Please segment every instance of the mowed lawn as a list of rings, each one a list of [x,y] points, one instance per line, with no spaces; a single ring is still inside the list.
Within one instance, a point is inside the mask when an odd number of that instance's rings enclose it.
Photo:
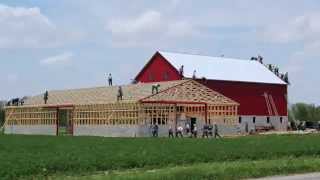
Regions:
[[[211,139],[195,139],[141,138],[114,138],[92,137],[65,137],[6,135],[0,135],[0,179],[29,178],[37,178],[42,179],[46,176],[60,178],[80,177],[84,175],[84,179],[91,178],[95,179],[122,178],[126,179],[130,176],[134,179],[150,178],[148,172],[156,171],[161,174],[153,177],[160,178],[162,173],[164,178],[179,177],[181,173],[189,175],[204,175],[195,177],[207,178],[218,177],[223,178],[223,172],[231,179],[239,177],[255,177],[280,173],[302,172],[320,170],[320,135],[282,135],[254,136],[235,138],[226,138],[217,140]],[[251,173],[255,167],[266,171],[268,173]],[[244,174],[241,176],[233,176],[231,172],[235,174]],[[118,176],[108,172],[117,172]],[[101,174],[96,176],[90,176],[93,174]],[[270,167],[268,172],[267,167]]]

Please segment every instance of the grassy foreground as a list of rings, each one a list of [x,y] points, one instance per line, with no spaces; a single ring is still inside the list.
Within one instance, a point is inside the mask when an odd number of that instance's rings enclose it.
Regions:
[[[318,171],[320,170],[320,159],[307,157],[302,159],[302,157],[296,159],[288,158],[284,158],[276,160],[241,161],[214,163],[201,163],[192,165],[171,167],[149,170],[138,170],[116,171],[102,172],[98,174],[85,176],[62,176],[64,175],[48,177],[49,179],[82,180],[151,180],[161,180],[166,179],[170,180],[187,179],[212,179],[235,180],[247,178],[255,178],[276,175],[282,175],[294,173],[302,173]]]
[[[91,137],[60,137],[38,136],[12,136],[2,135],[0,138],[0,177],[4,179],[42,177],[58,174],[74,176],[88,175],[93,173],[114,170],[125,171],[129,169],[138,168],[142,169],[141,176],[145,174],[143,170],[150,169],[158,169],[161,174],[161,168],[179,166],[185,166],[197,169],[188,171],[188,173],[197,174],[199,166],[204,166],[200,163],[210,163],[208,164],[203,164],[209,168],[223,164],[236,163],[251,163],[250,161],[262,162],[262,160],[272,160],[276,166],[279,158],[285,161],[289,159],[300,158],[307,158],[320,157],[320,135],[258,136],[216,140],[210,139],[174,139],[160,138],[156,139],[150,138],[113,138]],[[317,163],[312,167],[320,170]],[[164,176],[170,171],[163,169]],[[299,171],[302,171],[306,168],[302,167]],[[242,171],[253,171],[252,169],[244,170]],[[179,168],[184,167],[177,167],[177,171],[180,172]],[[235,170],[238,166],[232,166]],[[172,171],[173,178],[175,173]]]

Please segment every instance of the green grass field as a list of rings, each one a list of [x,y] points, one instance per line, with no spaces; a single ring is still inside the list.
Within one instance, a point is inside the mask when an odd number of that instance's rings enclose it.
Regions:
[[[0,177],[3,179],[11,179],[16,178],[31,179],[36,177],[42,179],[46,176],[59,179],[63,178],[82,177],[96,179],[107,179],[111,178],[125,179],[129,178],[136,179],[148,179],[150,175],[149,170],[159,169],[154,175],[155,179],[162,177],[175,179],[178,175],[182,173],[201,178],[218,177],[222,178],[221,169],[225,168],[224,172],[231,171],[225,174],[229,177],[224,179],[236,179],[240,177],[256,177],[281,173],[302,172],[320,170],[320,135],[260,136],[256,136],[215,140],[211,139],[175,139],[159,138],[155,139],[151,138],[113,138],[91,137],[70,137],[66,136],[60,137],[38,136],[14,136],[0,135]],[[120,172],[116,174],[101,175],[100,172]],[[253,164],[257,162],[257,166],[256,175]],[[310,166],[299,166],[301,160],[302,164],[310,164]],[[132,173],[131,169],[138,169],[136,172]],[[262,172],[264,165],[267,173]],[[247,170],[245,167],[251,163]],[[207,174],[201,173],[207,170]],[[291,161],[299,164],[292,164]]]

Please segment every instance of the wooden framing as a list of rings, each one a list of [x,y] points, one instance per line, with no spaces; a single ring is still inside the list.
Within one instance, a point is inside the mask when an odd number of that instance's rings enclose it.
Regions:
[[[233,124],[237,123],[237,105],[221,105],[199,104],[177,103],[158,103],[154,102],[152,103],[120,103],[102,104],[80,105],[75,105],[73,109],[69,109],[72,113],[73,123],[75,125],[139,125],[152,124],[167,125],[169,124],[174,125],[177,114],[185,113],[188,116],[202,116],[206,123]],[[28,107],[23,106],[14,108],[14,107],[6,108],[6,116],[7,118],[6,125],[52,125],[57,124],[58,108]]]
[[[43,104],[6,107],[6,121],[5,125],[55,125],[59,128],[59,109],[68,109],[70,122],[72,123],[71,127],[84,125],[117,126],[131,126],[156,124],[161,125],[175,127],[177,126],[178,117],[183,114],[188,117],[198,117],[205,123],[210,124],[214,123],[231,125],[237,123],[237,113],[239,104],[228,98],[218,93],[195,81],[191,80],[186,81],[184,80],[179,83],[174,83],[168,88],[159,92],[159,93],[146,96],[138,93],[137,97],[131,96],[122,101],[113,101],[104,103],[70,104],[55,104],[45,105]],[[52,102],[63,102],[63,100],[73,97],[73,94],[69,91],[65,93],[60,92],[55,95],[57,99],[51,99]],[[146,87],[140,84],[135,86],[134,85],[126,87],[128,91],[139,92],[146,94]],[[88,94],[93,93],[93,97],[97,99],[96,91],[89,89]],[[85,91],[79,90],[73,92],[78,95],[83,95]],[[74,102],[83,102],[78,97]],[[37,102],[40,97],[36,97],[33,101]],[[90,98],[89,94],[86,98]],[[102,92],[103,89],[98,89]],[[150,84],[146,86],[151,87]],[[138,88],[141,88],[140,92]]]

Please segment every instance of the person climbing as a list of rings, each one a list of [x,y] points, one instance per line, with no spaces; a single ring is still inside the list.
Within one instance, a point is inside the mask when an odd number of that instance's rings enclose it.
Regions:
[[[111,73],[109,73],[108,78],[108,82],[109,86],[112,86],[112,77]]]

